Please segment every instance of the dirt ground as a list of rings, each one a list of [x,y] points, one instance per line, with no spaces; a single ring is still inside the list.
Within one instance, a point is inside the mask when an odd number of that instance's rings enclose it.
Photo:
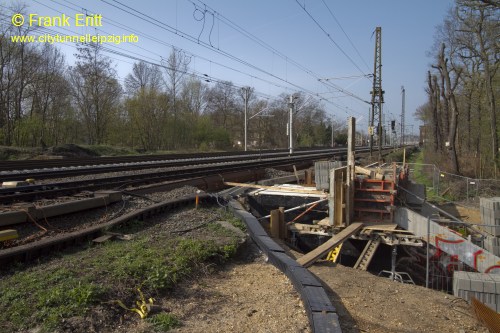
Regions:
[[[385,278],[377,277],[369,273],[338,265],[323,263],[314,265],[309,269],[327,286],[326,290],[338,312],[343,333],[371,332],[376,333],[392,332],[396,333],[403,332],[454,332],[458,333],[475,332],[488,332],[488,330],[478,323],[474,316],[469,305],[463,300],[447,294],[418,286],[398,283]]]
[[[178,285],[168,296],[156,299],[155,304],[176,316],[183,325],[170,332],[232,332],[281,332],[302,333],[311,332],[306,314],[299,296],[286,276],[266,261],[264,257],[251,241],[247,241],[238,257],[221,269],[217,269],[210,274],[199,275]],[[447,294],[412,285],[405,285],[375,276],[370,273],[326,262],[318,262],[309,269],[323,283],[328,294],[339,315],[339,319],[343,333],[372,332],[376,333],[443,332],[465,333],[470,332],[487,333],[486,329],[477,323],[468,304],[464,301]],[[154,332],[150,324],[138,318],[136,314],[114,309],[122,314],[119,325],[105,325],[112,329],[100,330],[90,330],[96,332],[135,332],[139,333]],[[92,321],[91,327],[102,327],[104,322],[116,317],[105,316],[106,312],[100,314],[99,309],[94,309],[92,316],[80,319]],[[28,333],[39,333],[36,329]],[[293,256],[298,253],[290,252]]]
[[[266,263],[264,256],[260,253],[255,245],[249,240],[235,261],[227,265],[224,269],[198,279],[182,283],[166,298],[155,300],[162,309],[167,309],[177,317],[183,325],[168,332],[199,333],[232,333],[236,332],[277,333],[285,332],[298,333],[310,333],[309,322],[299,295],[294,289],[290,281],[277,269],[273,265]],[[121,332],[151,332],[151,327],[142,321],[135,320],[121,327]]]
[[[286,277],[270,264],[265,261],[252,244],[252,249],[246,251],[245,258],[236,261],[229,265],[222,271],[197,281],[184,284],[167,299],[162,300],[162,306],[170,309],[180,317],[183,326],[171,332],[311,332],[301,300]],[[361,332],[384,333],[450,332],[463,333],[474,332],[485,333],[489,331],[478,323],[468,304],[463,300],[442,292],[430,290],[423,287],[398,283],[358,270],[324,261],[316,263],[309,269],[324,285],[329,296],[339,315],[342,333],[357,333]],[[288,252],[294,257],[298,253]],[[135,331],[140,332],[139,326]]]

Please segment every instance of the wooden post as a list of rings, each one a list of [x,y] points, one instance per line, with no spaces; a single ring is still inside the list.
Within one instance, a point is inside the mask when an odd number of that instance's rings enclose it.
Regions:
[[[270,225],[270,229],[271,237],[276,238],[280,238],[280,210],[276,209],[271,211]]]
[[[313,182],[312,181],[312,169],[306,169],[305,172],[305,185],[308,186],[312,186]]]
[[[285,208],[283,207],[279,207],[279,238],[284,240],[288,238],[288,229],[285,222],[285,212],[284,214]]]
[[[356,131],[355,124],[356,120],[353,116],[348,119],[348,140],[347,163],[347,179],[346,214],[346,225],[350,225],[353,221],[354,213],[354,193],[355,161],[355,135]]]
[[[293,165],[294,174],[296,178],[297,184],[300,185],[300,179],[298,174],[297,169],[295,165]]]
[[[329,190],[328,198],[329,208],[329,225],[332,226],[335,224],[335,213],[336,209],[335,204],[335,198],[336,194],[335,189],[335,169],[331,169],[330,172],[329,170],[330,174],[329,181],[330,179]]]

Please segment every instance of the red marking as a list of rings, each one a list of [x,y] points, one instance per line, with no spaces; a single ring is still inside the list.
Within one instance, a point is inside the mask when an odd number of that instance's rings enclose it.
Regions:
[[[477,267],[477,257],[484,252],[482,251],[484,250],[479,250],[473,253],[474,261],[474,269],[478,270]]]
[[[458,255],[453,255],[451,256],[450,257],[450,264],[447,265],[447,268],[448,272],[452,273],[454,270],[459,268],[459,263],[458,265],[459,260]]]
[[[495,265],[488,267],[485,271],[485,273],[488,273],[494,269],[500,269],[500,265]]]
[[[451,244],[459,244],[464,242],[466,240],[461,239],[457,240],[449,240],[441,238],[442,237],[435,236],[435,240],[436,246],[439,250],[440,249],[439,242],[441,242]]]

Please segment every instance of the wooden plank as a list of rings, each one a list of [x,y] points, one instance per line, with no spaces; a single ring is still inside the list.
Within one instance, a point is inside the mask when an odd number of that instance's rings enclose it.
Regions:
[[[93,240],[94,243],[102,243],[116,236],[112,235],[107,234],[109,235],[104,235],[94,239]]]
[[[276,209],[271,211],[270,216],[271,214],[270,221],[270,231],[271,237],[276,238],[280,238],[280,213],[279,209]]]
[[[3,241],[19,238],[17,230],[9,229],[6,230],[0,231],[0,242]]]
[[[374,170],[372,170],[358,166],[355,166],[355,173],[358,173],[363,174],[368,176],[372,179],[383,180],[385,179],[385,175],[377,172]]]
[[[398,225],[396,224],[378,224],[380,225],[376,225],[366,226],[362,229],[365,230],[371,230],[388,231],[393,231],[397,229]],[[398,231],[400,231],[399,229]]]
[[[363,223],[353,223],[331,238],[326,242],[316,248],[297,260],[298,263],[304,267],[308,267],[312,265],[316,261],[321,258],[324,258],[329,251],[337,246],[359,230],[359,229],[363,227]]]
[[[342,167],[334,170],[333,174],[334,184],[333,188],[334,198],[334,226],[338,227],[346,225],[346,216],[345,212],[346,196],[346,190],[345,186],[347,178],[347,167]]]
[[[279,207],[279,238],[284,240],[288,238],[288,233],[287,226],[285,222],[285,207]]]
[[[313,189],[302,189],[285,187],[267,186],[263,185],[251,184],[232,182],[224,182],[224,184],[228,186],[243,187],[248,187],[252,188],[265,189],[280,192],[287,192],[298,193],[324,195],[326,194],[322,191],[320,191]]]

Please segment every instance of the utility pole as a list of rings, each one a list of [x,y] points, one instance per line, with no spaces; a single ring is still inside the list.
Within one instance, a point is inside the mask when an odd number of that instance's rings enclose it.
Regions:
[[[382,71],[381,48],[381,27],[376,27],[375,34],[375,51],[374,62],[373,85],[371,93],[372,97],[371,101],[372,109],[370,123],[372,129],[377,123],[378,151],[378,159],[380,160],[382,156],[381,153],[383,136],[382,129],[382,105],[384,102],[382,86]],[[370,136],[370,156],[372,156],[373,142],[373,132]]]
[[[334,118],[332,115],[331,122],[331,146],[333,149],[334,145]]]
[[[293,95],[290,95],[289,104],[289,132],[288,130],[289,138],[289,153],[290,155],[293,154],[293,119],[294,99],[298,98],[293,96]]]
[[[247,151],[247,122],[248,124],[247,117],[248,101],[250,89],[250,87],[244,87],[240,89],[242,89],[244,102],[244,151]]]
[[[402,103],[401,122],[401,146],[404,146],[405,144],[405,139],[404,141],[405,134],[404,136],[405,128],[405,90],[404,86],[401,87],[402,93]]]

